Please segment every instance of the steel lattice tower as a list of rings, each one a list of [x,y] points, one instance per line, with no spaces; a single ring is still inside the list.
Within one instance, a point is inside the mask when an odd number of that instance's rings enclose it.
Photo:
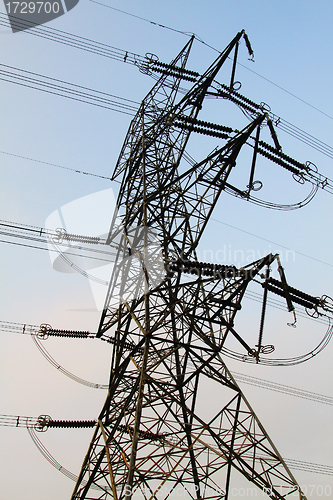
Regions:
[[[162,75],[143,101],[129,128],[113,177],[121,180],[118,202],[119,212],[125,232],[121,237],[118,224],[112,223],[107,243],[114,242],[118,234],[121,240],[117,258],[97,336],[111,342],[113,351],[109,390],[71,499],[102,499],[127,500],[136,495],[149,499],[165,499],[179,487],[187,499],[227,499],[230,495],[230,479],[233,468],[273,499],[281,499],[298,490],[300,499],[305,499],[287,466],[226,366],[222,353],[227,337],[234,336],[246,354],[259,358],[261,346],[260,338],[255,352],[234,329],[234,319],[248,284],[267,269],[278,256],[270,255],[239,270],[231,266],[213,266],[197,262],[196,248],[219,197],[225,188],[234,189],[227,181],[241,148],[254,132],[258,138],[261,124],[268,119],[264,112],[258,112],[249,125],[240,131],[199,121],[198,115],[220,69],[233,50],[236,60],[239,41],[244,36],[249,49],[249,42],[244,32],[240,32],[201,77],[195,78],[185,67],[193,41],[193,37],[169,65],[160,66]],[[180,164],[191,133],[205,130],[220,138],[224,145],[199,163],[181,171]],[[145,250],[149,245],[152,232],[160,241],[165,268],[164,280],[155,279],[152,256],[147,260]],[[145,289],[139,287],[131,300],[126,300],[136,283],[135,272],[126,259],[134,251],[140,260],[145,277]],[[181,79],[196,80],[189,91],[182,92]],[[116,288],[122,300],[116,304],[112,301]],[[212,405],[203,404],[208,389]],[[281,289],[286,286],[282,270]],[[231,76],[231,90],[234,77],[235,64]]]

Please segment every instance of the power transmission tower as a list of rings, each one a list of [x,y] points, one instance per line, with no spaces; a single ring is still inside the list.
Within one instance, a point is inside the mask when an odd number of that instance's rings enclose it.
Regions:
[[[305,166],[282,153],[270,118],[261,108],[235,91],[235,71],[239,42],[243,36],[251,56],[252,50],[246,35],[242,30],[201,77],[185,68],[193,41],[193,37],[169,66],[152,59],[147,62],[147,71],[159,71],[162,75],[143,101],[129,128],[113,177],[121,180],[117,206],[124,234],[115,221],[111,226],[107,244],[120,238],[119,250],[97,336],[111,342],[113,351],[109,390],[71,499],[129,499],[136,496],[148,499],[165,499],[179,490],[188,499],[230,499],[231,471],[235,470],[273,499],[285,498],[295,491],[301,500],[305,497],[275,446],[229,371],[223,357],[226,342],[231,336],[239,343],[244,355],[258,363],[271,346],[263,346],[263,330],[267,293],[272,291],[286,298],[289,310],[294,311],[293,302],[315,309],[320,305],[319,300],[289,287],[277,255],[269,255],[241,269],[231,266],[197,263],[196,249],[221,192],[228,190],[248,200],[255,188],[254,173],[256,158],[260,153],[299,176],[311,175]],[[234,328],[234,320],[247,287],[255,279],[263,279],[264,301],[257,345],[252,348]],[[251,123],[240,131],[198,120],[198,116],[206,97],[211,95],[228,99],[241,105],[251,117]],[[225,144],[199,163],[180,169],[190,135],[195,132],[218,137]],[[252,144],[253,154],[247,190],[240,190],[229,183],[229,177],[244,143]],[[215,78],[222,66],[233,53],[234,59],[229,86],[216,84]],[[273,147],[259,141],[260,130],[264,124],[268,125],[274,142]],[[273,262],[277,262],[281,280],[273,280],[268,273]],[[162,250],[165,274],[154,266],[154,254],[157,260]],[[180,85],[183,79],[194,82],[190,91],[184,91]],[[140,263],[140,269],[131,267],[129,256],[135,254]],[[156,235],[162,249],[153,246]],[[139,286],[138,277],[141,272],[145,277]],[[116,305],[113,299],[116,294],[120,299]]]

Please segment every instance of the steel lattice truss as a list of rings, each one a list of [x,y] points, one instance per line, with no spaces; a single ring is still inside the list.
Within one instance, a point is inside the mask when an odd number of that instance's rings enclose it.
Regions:
[[[239,41],[245,32],[240,32],[216,60],[185,95],[179,91],[182,77],[187,75],[185,67],[193,40],[188,43],[170,65],[144,100],[130,127],[114,173],[114,178],[121,178],[118,205],[123,233],[115,217],[109,233],[108,243],[119,240],[119,251],[100,324],[98,336],[113,342],[113,353],[109,391],[71,499],[127,499],[132,498],[165,499],[181,487],[184,497],[193,499],[227,499],[229,494],[231,470],[237,471],[273,499],[281,499],[298,490],[300,499],[305,499],[291,473],[229,371],[220,353],[229,335],[236,338],[245,354],[260,357],[260,341],[256,352],[234,329],[234,320],[247,286],[277,259],[271,254],[240,270],[230,266],[211,266],[197,263],[196,248],[221,192],[228,187],[235,190],[228,182],[229,174],[235,165],[240,149],[268,116],[258,112],[249,125],[239,132],[221,126],[214,129],[224,144],[201,162],[180,173],[180,165],[190,134],[205,126],[197,118],[216,75],[234,49],[236,59]],[[164,262],[163,279],[157,263],[162,252]],[[133,267],[128,256],[135,254],[140,264]],[[161,245],[154,247],[154,236]]]

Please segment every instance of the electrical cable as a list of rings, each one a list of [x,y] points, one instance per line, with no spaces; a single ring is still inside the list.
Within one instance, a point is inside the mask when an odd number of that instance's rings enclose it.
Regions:
[[[108,384],[99,384],[90,382],[79,377],[70,372],[64,368],[56,361],[54,359],[42,345],[37,335],[31,335],[31,337],[36,346],[47,361],[51,364],[60,372],[75,381],[79,383],[88,387],[99,389],[108,389]]]
[[[140,16],[130,13],[102,3],[95,0],[90,0],[91,2],[102,6],[122,13],[127,15],[147,22],[153,25],[175,32],[179,33],[184,35],[191,36],[194,34],[175,29],[159,23],[155,22],[152,21]]]
[[[220,51],[200,38],[199,36],[192,32],[187,32],[175,29],[171,27],[152,21],[148,19],[110,6],[102,3],[95,0],[89,0],[91,2],[122,13],[129,16],[139,19],[156,26],[188,36],[194,36],[197,41],[218,53],[220,53]],[[262,79],[266,81],[288,94],[310,107],[327,117],[333,120],[333,116],[330,115],[292,93],[281,86],[275,83],[248,67],[238,61],[237,62],[238,65],[251,72]]]
[[[23,238],[40,242],[47,244],[47,239],[41,237],[39,238],[31,237],[29,232],[49,234],[52,232],[41,227],[14,223],[7,221],[0,220],[0,234],[4,234],[11,237],[16,237]],[[96,257],[88,254],[84,257],[100,261],[104,261],[108,263],[112,262],[112,258],[116,257],[116,253],[95,248],[84,247],[84,246],[71,245],[71,248],[80,250],[81,251],[110,256],[110,258]],[[286,249],[290,250],[298,254],[326,265],[333,267],[332,264],[320,260],[303,253],[296,251],[277,243],[231,225],[217,219],[211,218],[215,221],[244,233],[274,244]],[[22,244],[10,241],[0,240],[0,242],[39,249],[43,250],[47,250],[52,252],[61,253],[61,251],[54,249]],[[78,256],[76,254],[66,250],[66,255]],[[116,250],[118,250],[117,245],[108,245]],[[2,225],[6,227],[8,231],[2,231]],[[247,296],[252,293],[255,296],[255,292],[247,292]],[[53,232],[53,237],[57,236],[57,234]],[[309,316],[304,314],[304,317],[310,318]],[[283,305],[278,308],[284,309]],[[21,232],[23,234],[17,234],[17,232]],[[322,322],[319,318],[317,321]],[[298,314],[302,314],[301,310]],[[10,230],[12,227],[12,233]],[[259,298],[261,296],[257,294]]]
[[[296,203],[290,204],[280,204],[260,199],[251,195],[246,198],[246,200],[256,205],[260,206],[264,208],[275,210],[286,211],[296,210],[302,208],[311,202],[317,193],[319,188],[318,184],[311,183],[311,190],[306,198]],[[244,199],[244,194],[228,186],[224,188],[225,192],[234,197]]]
[[[7,15],[0,13],[0,25],[10,27],[14,23],[17,28],[30,28],[23,32],[26,34],[32,35],[63,44],[71,47],[80,49],[98,55],[129,64],[140,66],[147,62],[146,58],[138,54],[106,44],[99,42],[67,32],[47,26],[35,26],[27,20],[24,20],[11,15],[11,24],[9,21]]]
[[[226,223],[215,218],[211,217],[211,220],[237,230],[241,232],[245,233],[272,244],[277,245],[282,248],[292,251],[299,255],[301,255],[317,262],[324,264],[328,266],[333,267],[333,265],[320,259],[313,257],[298,251],[292,249],[283,245],[257,235],[245,230],[243,230],[237,227]],[[89,172],[82,171],[75,169],[39,160],[3,151],[0,151],[0,153],[12,156],[31,161],[48,165],[63,169],[77,173],[97,177],[108,180],[111,180],[111,178],[99,175]],[[184,150],[184,157],[186,156],[187,161],[192,167],[196,164],[195,160]],[[2,243],[6,241],[1,240]],[[38,248],[37,246],[32,248]]]
[[[31,34],[69,45],[73,47],[81,49],[111,58],[115,60],[132,64],[142,68],[147,64],[147,58],[134,53],[105,44],[49,27],[40,26],[31,28],[24,33]],[[271,113],[277,127],[313,148],[319,151],[329,157],[333,159],[333,148],[303,131],[290,123]],[[190,36],[194,35],[199,42],[203,43],[217,52],[219,51],[207,44],[194,34],[173,29],[146,19],[100,3],[104,6],[162,27],[170,29]],[[313,108],[332,119],[332,117],[286,90],[238,62],[236,63],[252,72]],[[0,24],[6,26],[10,26],[9,20],[4,14],[0,14]],[[29,23],[18,18],[17,23]]]
[[[46,236],[53,238],[57,238],[59,237],[58,233],[36,226],[14,223],[13,222],[0,220],[0,234],[4,234],[11,237],[17,237],[40,242],[47,244],[47,240]],[[116,252],[104,251],[95,247],[87,247],[80,245],[73,245],[72,243],[71,248],[86,252],[101,254],[101,257],[95,257],[91,255],[85,255],[85,258],[88,258],[109,263],[113,261],[113,259],[116,255]],[[10,241],[0,240],[0,242],[51,251],[61,255],[62,253],[61,249],[53,249],[22,244]],[[328,323],[320,318],[313,318],[303,312],[303,310],[297,307],[297,313],[301,316],[321,323],[326,324]],[[284,303],[275,299],[268,299],[270,305],[284,311],[285,309]],[[246,297],[261,303],[261,295],[252,291],[247,291]],[[215,221],[250,235],[257,237],[266,241],[271,241],[246,231],[244,231],[234,226],[232,226],[216,219],[212,219]],[[316,260],[332,267],[332,265],[296,251],[294,253],[299,253],[304,256]],[[67,250],[66,251],[66,256],[69,255],[77,256],[78,255]],[[117,250],[119,246],[112,244],[108,245],[116,250]],[[31,236],[31,234],[38,234],[39,237]],[[109,258],[102,258],[103,255],[109,256]],[[6,231],[1,230],[3,226],[6,228]],[[100,243],[103,244],[105,240],[101,240]],[[279,244],[275,242],[270,242],[277,245]],[[278,245],[284,248],[283,245]]]
[[[41,160],[36,159],[4,151],[0,151],[0,153],[18,158],[35,162],[62,169],[89,176],[91,176],[107,180],[113,180],[109,177],[108,177],[93,173],[79,170],[74,168],[67,167],[60,165],[43,161]]]
[[[290,468],[303,471],[326,475],[333,475],[333,467],[331,466],[316,464],[313,463],[290,459],[284,459],[284,460]],[[27,427],[30,436],[36,446],[42,454],[48,461],[51,465],[61,472],[74,481],[77,481],[77,476],[61,466],[54,458],[45,447],[37,436],[36,433],[32,427]],[[99,489],[98,486],[93,483],[92,485],[95,489]]]
[[[77,476],[64,467],[58,462],[54,458],[47,449],[42,443],[38,437],[33,427],[28,426],[27,429],[30,436],[32,440],[37,448],[48,462],[60,472],[70,479],[75,482],[78,480],[78,476]],[[90,486],[94,489],[100,490],[101,488],[98,487],[98,485],[93,484]],[[82,481],[83,485],[87,484],[83,479]],[[107,486],[102,489],[109,489]]]
[[[295,307],[295,311],[297,315],[305,319],[311,320],[324,325],[327,326],[327,320],[320,318],[322,317],[315,318],[305,313],[303,309],[296,305]],[[272,298],[267,298],[267,304],[271,307],[279,310],[286,311],[286,305],[285,301],[279,300]],[[262,304],[262,295],[256,292],[247,290],[246,295],[245,293],[244,299],[248,299],[256,302]]]
[[[108,389],[108,385],[104,384],[98,384],[90,382],[78,377],[61,366],[49,353],[39,340],[39,336],[42,328],[35,325],[29,325],[10,322],[0,321],[0,330],[9,333],[21,333],[31,335],[37,347],[46,359],[49,362],[62,373],[80,384],[90,387],[100,389]],[[236,372],[232,372],[237,382],[241,382],[258,387],[305,399],[330,405],[333,405],[333,397],[328,396],[285,385],[240,373]],[[0,425],[8,425],[12,426],[13,420],[7,422],[0,419]],[[83,338],[95,338],[95,334],[90,334]],[[25,424],[20,421],[16,426]],[[70,337],[69,333],[66,337]],[[78,335],[76,338],[80,338]]]
[[[110,94],[67,82],[17,68],[11,66],[0,64],[0,67],[9,68],[16,71],[11,71],[0,69],[0,79],[5,81],[66,98],[85,103],[113,111],[120,112],[131,116],[135,116],[140,103],[135,101]],[[316,150],[333,159],[333,148],[295,126],[271,113],[275,125],[285,132]],[[38,76],[37,79],[28,75]],[[132,103],[137,105],[133,107]],[[60,83],[65,85],[58,85]]]
[[[330,405],[333,405],[333,397],[327,396],[320,394],[316,393],[277,383],[247,375],[236,372],[232,372],[232,374],[235,378],[237,382],[241,382],[247,384],[265,389],[290,395],[301,398]]]
[[[60,96],[66,98],[104,108],[114,111],[123,113],[127,115],[134,116],[139,108],[139,103],[135,101],[104,92],[99,91],[79,85],[70,83],[65,81],[49,77],[33,72],[28,71],[2,64],[0,64],[0,79],[5,81],[34,89],[40,91]],[[9,68],[15,71],[11,71],[2,68]]]
[[[323,338],[317,346],[312,350],[302,355],[288,358],[267,358],[261,355],[259,361],[260,365],[275,366],[292,366],[300,364],[305,362],[311,359],[323,351],[330,341],[333,335],[333,327],[329,319],[329,324],[326,332]],[[249,363],[257,363],[256,357],[251,356],[242,354],[238,352],[231,350],[225,347],[222,347],[221,352],[227,356],[233,359],[244,362]]]
[[[55,251],[59,254],[63,253],[58,245],[63,243],[67,247],[65,251],[66,255],[83,256],[90,259],[112,263],[117,253],[110,249],[118,251],[118,245],[111,243],[106,246],[106,240],[102,238],[90,238],[87,236],[73,235],[65,231],[62,233],[41,227],[24,224],[19,224],[4,220],[0,220],[0,234],[13,238],[19,238],[26,239],[30,241],[34,241],[48,245],[52,244],[55,248],[33,247],[46,250]],[[91,243],[91,246],[85,246],[81,244],[73,244],[73,241],[77,243],[82,242],[86,244]],[[10,241],[0,240],[3,242],[13,244],[19,244]],[[69,250],[79,250],[80,253],[73,253]],[[107,246],[107,250],[102,250],[102,248],[95,248]],[[100,255],[100,257],[92,255]]]
[[[294,468],[300,467],[304,467],[305,468],[299,470],[306,470],[306,468],[308,466],[310,469],[310,465],[313,469],[319,469],[320,471],[320,468],[324,467],[328,468],[328,466],[321,466],[318,464],[312,464],[309,462],[304,462],[293,460],[289,459],[291,460],[286,460],[291,463],[293,462],[295,466]],[[67,372],[67,374],[65,375],[70,376],[75,380],[78,378],[72,374],[68,375],[71,372]],[[34,340],[38,348],[40,349],[37,344],[38,344],[37,338],[33,337],[33,341]],[[88,174],[84,172],[77,172],[79,173],[83,173],[87,175],[95,175],[93,174]],[[308,394],[313,394],[315,393],[310,393],[307,391],[303,391],[303,392]],[[259,202],[268,204],[266,203],[268,202],[262,202],[261,200],[256,200]],[[242,380],[245,382],[243,383],[250,383],[252,382]],[[92,386],[96,387],[99,384],[93,384]],[[83,382],[85,382],[85,385],[90,384],[85,381],[84,380]],[[331,475],[333,475],[333,473],[331,472],[325,472],[328,473]],[[262,379],[255,379],[257,380],[261,382],[262,382]],[[55,363],[56,363],[55,360],[54,361],[52,357],[51,360]],[[289,389],[293,389],[288,386],[284,386],[284,387],[288,387]],[[165,26],[157,24],[159,25],[157,26],[165,27]],[[315,472],[318,470],[314,470],[310,472]],[[46,357],[44,352],[41,353]],[[81,378],[81,382],[79,383],[83,383]],[[299,395],[298,395],[298,397],[303,397]],[[305,399],[311,399],[309,397]],[[119,110],[113,109],[116,111],[118,111]],[[274,390],[279,390],[277,389],[271,389]],[[60,367],[58,366],[57,368],[59,369]],[[172,30],[175,31],[179,31],[177,30]],[[18,83],[16,82],[11,82],[14,83]],[[91,89],[86,89],[89,90],[93,90]],[[69,97],[67,96],[62,96],[65,97]],[[253,382],[252,385],[255,385]],[[329,404],[333,404],[331,403],[326,403]],[[99,2],[95,2],[93,3],[97,3]],[[152,24],[156,24],[158,23],[154,23]],[[41,90],[43,89],[39,89],[37,90]],[[276,384],[274,385],[278,385],[280,384]],[[295,136],[297,135],[294,136],[297,138],[299,138]],[[59,465],[61,464],[56,463]],[[95,1],[93,0],[92,0],[90,1]],[[117,9],[116,9],[114,10],[119,10]],[[180,33],[185,33],[183,32],[182,32]],[[21,82],[20,85],[22,85]],[[115,96],[114,96],[112,97],[117,97]],[[118,99],[123,99],[121,98],[120,98]],[[83,102],[88,102],[86,101],[85,101]],[[127,113],[125,114],[130,114],[128,113]],[[327,115],[325,116],[330,116],[328,115]],[[291,131],[287,132],[290,133],[290,132]],[[99,176],[97,177],[102,177],[100,176]],[[42,349],[44,349],[43,346]],[[307,466],[306,465],[304,464],[307,464]],[[290,466],[292,467],[291,464]],[[122,10],[121,12],[123,12]],[[137,15],[136,17],[138,17]],[[46,78],[48,78],[47,76]],[[22,78],[21,80],[23,80]],[[8,81],[7,79],[6,81]],[[66,83],[65,81],[64,83]],[[70,85],[72,85],[71,83]],[[81,88],[83,88],[82,86]],[[58,95],[60,95],[59,93]],[[108,95],[110,95],[109,93]],[[76,100],[78,100],[77,98]],[[133,100],[132,102],[134,102]],[[303,102],[305,102],[304,100]],[[90,104],[92,104],[91,102]],[[104,107],[103,105],[102,107]],[[316,107],[315,109],[317,109]],[[320,111],[319,109],[318,111]],[[332,118],[331,116],[330,118]],[[64,166],[63,168],[65,168]],[[104,178],[103,176],[102,178]],[[55,364],[54,366],[56,366]],[[282,392],[281,390],[280,392]],[[324,473],[323,471],[322,473]]]
[[[33,417],[6,415],[0,415],[0,426],[21,427],[26,427],[31,438],[37,448],[44,457],[53,467],[73,481],[77,481],[77,476],[61,465],[51,454],[39,439],[35,430],[35,426],[38,422],[38,418]],[[293,459],[283,459],[289,467],[296,470],[301,470],[305,472],[314,473],[333,476],[333,467],[326,465]],[[91,485],[97,489],[101,489],[95,484]]]
[[[278,243],[262,237],[248,231],[244,230],[232,225],[226,223],[220,220],[219,220],[212,217],[209,219],[219,223],[236,230],[241,232],[252,236],[267,242],[278,246],[279,247],[292,251],[297,254],[310,259],[326,265],[332,267],[333,267],[333,264],[324,261],[308,255],[280,244]]]

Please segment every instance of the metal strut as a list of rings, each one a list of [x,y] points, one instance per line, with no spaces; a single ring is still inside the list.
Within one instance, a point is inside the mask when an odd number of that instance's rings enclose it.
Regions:
[[[113,349],[109,390],[72,495],[72,500],[97,498],[92,488],[98,487],[100,499],[130,500],[136,491],[150,499],[166,500],[178,488],[192,500],[229,498],[234,470],[275,500],[285,498],[301,489],[229,371],[221,355],[231,336],[245,354],[258,358],[262,349],[265,312],[263,308],[257,349],[253,349],[236,329],[234,322],[247,288],[277,257],[271,254],[241,269],[198,262],[196,249],[221,194],[231,188],[246,200],[253,184],[256,155],[260,153],[259,128],[266,118],[264,112],[246,101],[233,90],[239,41],[244,37],[250,56],[253,52],[245,31],[240,31],[202,76],[195,76],[196,80],[185,95],[179,91],[183,76],[194,77],[184,71],[193,41],[189,42],[168,67],[156,66],[165,72],[144,99],[130,126],[113,175],[120,183],[117,205],[124,230],[123,245],[118,251],[97,335],[104,340],[109,339]],[[255,111],[253,120],[240,131],[201,121],[199,115],[206,98],[212,94],[224,97],[223,93]],[[211,134],[222,143],[202,160],[186,169],[179,167],[193,132]],[[247,191],[232,185],[230,179],[243,146],[251,141],[253,132],[257,135]],[[131,228],[144,228],[138,267],[128,266],[128,240]],[[147,235],[152,230],[158,239],[165,272],[160,280],[156,280],[156,259],[153,266],[145,257],[151,244]],[[234,49],[235,54],[229,87],[216,89],[215,77]],[[284,293],[290,307],[294,296],[282,272],[280,288],[271,282],[267,270],[264,285],[264,306],[270,286]],[[280,151],[273,137],[276,148],[269,154],[291,168],[297,169]],[[111,224],[107,244],[119,233],[119,228]],[[138,275],[144,271],[144,285],[138,291]],[[213,396],[207,405],[207,388]],[[113,301],[117,292],[120,297],[118,302]],[[132,254],[136,246],[130,246]]]

